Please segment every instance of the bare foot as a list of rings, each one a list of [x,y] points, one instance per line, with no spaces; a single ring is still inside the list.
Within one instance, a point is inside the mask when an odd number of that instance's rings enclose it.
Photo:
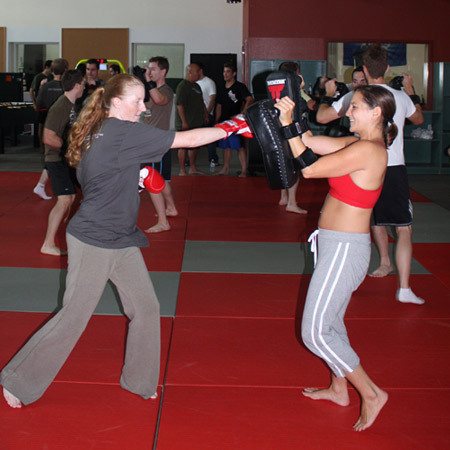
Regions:
[[[241,178],[246,178],[248,176],[246,170],[245,172],[242,172],[237,176]]]
[[[165,212],[167,217],[173,217],[178,216],[178,211],[176,209],[168,208],[167,208]]]
[[[10,407],[15,408],[21,408],[22,406],[22,404],[20,400],[3,387],[3,394],[6,401]]]
[[[286,207],[286,211],[293,213],[300,214],[307,214],[308,212],[308,211],[301,208],[297,205],[293,206],[287,205]]]
[[[314,400],[328,400],[341,406],[348,406],[350,402],[348,393],[347,389],[339,391],[334,390],[331,386],[329,388],[325,389],[305,388],[302,392],[303,395]]]
[[[171,228],[169,224],[163,224],[157,223],[157,224],[145,230],[143,230],[147,233],[157,233],[167,231],[169,231]]]
[[[43,245],[41,248],[40,252],[43,254],[55,256],[63,256],[67,255],[67,251],[62,250],[59,248],[55,246],[51,246]]]
[[[282,194],[280,200],[278,204],[281,206],[286,206],[288,203],[287,196]]]
[[[228,176],[229,172],[227,168],[227,170],[223,169],[222,170],[216,173],[215,175],[218,176]]]
[[[180,170],[179,175],[180,176],[187,176],[187,175],[186,171],[182,170]]]
[[[353,427],[355,431],[362,431],[370,427],[374,422],[381,410],[384,406],[388,400],[388,394],[384,391],[378,388],[377,387],[376,395],[373,399],[367,400],[362,400],[361,410],[361,414],[358,420]]]
[[[189,170],[189,174],[192,175],[205,175],[205,174],[197,169],[192,169],[192,168]]]
[[[380,265],[377,269],[370,274],[368,275],[371,277],[378,278],[382,278],[388,275],[393,272],[394,269],[392,265]]]

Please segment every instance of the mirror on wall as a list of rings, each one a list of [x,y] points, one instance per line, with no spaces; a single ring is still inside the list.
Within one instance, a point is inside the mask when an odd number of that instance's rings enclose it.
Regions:
[[[28,90],[35,75],[43,70],[45,61],[55,59],[59,57],[59,44],[55,43],[33,44],[35,43],[9,43],[9,71],[24,73],[24,78],[26,85],[25,90]]]
[[[418,43],[381,43],[380,45],[387,48],[388,52],[390,68],[385,77],[387,84],[395,77],[401,75],[404,71],[413,77],[416,94],[421,97],[423,105],[427,103],[428,91],[429,73],[428,44]],[[327,70],[327,76],[346,83],[351,83],[351,75],[354,67],[362,65],[361,58],[365,48],[374,43],[334,42],[329,42],[328,47]]]
[[[185,75],[185,51],[184,44],[154,44],[134,43],[132,49],[132,66],[138,65],[144,67],[148,64],[150,57],[163,56],[169,60],[170,67],[168,75],[169,78],[179,78],[183,79]]]

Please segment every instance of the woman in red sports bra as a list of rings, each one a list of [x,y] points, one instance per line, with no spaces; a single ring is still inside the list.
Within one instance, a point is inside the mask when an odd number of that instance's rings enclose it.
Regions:
[[[352,294],[356,290],[367,274],[370,258],[370,220],[372,209],[380,194],[387,165],[387,147],[395,137],[398,129],[392,122],[395,111],[395,100],[390,92],[380,86],[365,86],[356,90],[347,114],[350,120],[350,130],[360,136],[333,138],[322,136],[313,136],[311,132],[289,139],[292,154],[299,162],[304,178],[328,178],[330,186],[319,220],[319,231],[314,233],[313,242],[318,235],[318,260],[308,290],[302,321],[302,338],[308,348],[327,363],[331,371],[331,385],[325,389],[305,388],[302,393],[308,398],[329,400],[341,406],[347,406],[350,402],[348,393],[347,380],[357,389],[361,397],[361,407],[360,416],[353,427],[358,432],[371,426],[388,399],[388,394],[377,386],[365,372],[355,351],[351,348],[344,323],[344,315]],[[280,123],[287,127],[292,121],[292,113],[295,105],[287,96],[275,105],[280,111]],[[315,154],[325,155],[317,160]]]

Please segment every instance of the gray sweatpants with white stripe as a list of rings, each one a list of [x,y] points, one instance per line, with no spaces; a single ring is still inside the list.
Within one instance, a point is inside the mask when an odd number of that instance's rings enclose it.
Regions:
[[[318,260],[308,290],[302,321],[302,337],[305,344],[312,352],[324,360],[337,377],[344,377],[346,372],[351,373],[359,364],[359,358],[350,345],[344,322],[344,316],[352,294],[359,286],[366,276],[369,264],[371,244],[369,234],[347,233],[320,229],[318,237]]]

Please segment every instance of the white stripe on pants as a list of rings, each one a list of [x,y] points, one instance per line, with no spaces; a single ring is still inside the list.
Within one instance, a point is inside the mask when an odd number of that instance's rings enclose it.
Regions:
[[[350,373],[359,365],[359,358],[350,345],[344,322],[344,316],[352,294],[358,287],[366,276],[370,258],[370,234],[345,233],[319,229],[319,253],[318,262],[310,283],[304,309],[302,323],[302,337],[305,344],[312,352],[323,359],[329,366],[336,376],[341,377],[345,376],[345,372]]]

